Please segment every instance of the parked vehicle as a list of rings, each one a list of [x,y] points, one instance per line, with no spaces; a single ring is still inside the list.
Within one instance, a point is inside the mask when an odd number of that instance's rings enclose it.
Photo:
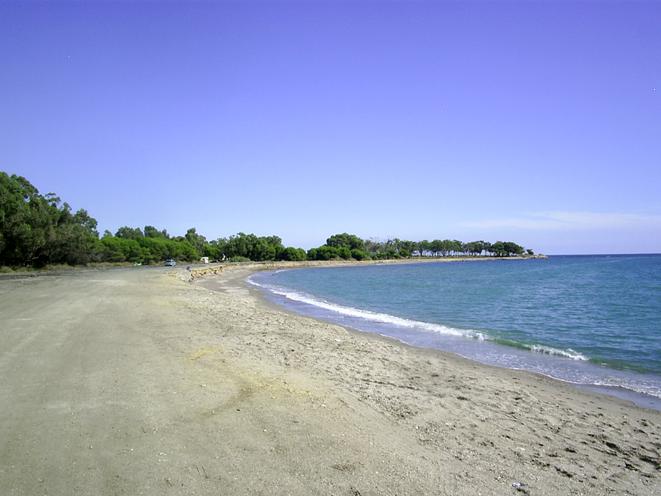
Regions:
[[[172,267],[176,266],[176,261],[173,259],[166,259],[164,265],[167,266]]]

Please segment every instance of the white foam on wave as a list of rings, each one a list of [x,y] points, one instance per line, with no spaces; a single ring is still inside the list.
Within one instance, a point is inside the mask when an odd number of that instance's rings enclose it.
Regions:
[[[469,329],[463,330],[442,325],[397,317],[389,314],[379,313],[331,303],[306,294],[279,287],[266,284],[260,284],[249,278],[248,282],[292,301],[303,303],[336,313],[354,318],[401,327],[426,331],[448,336],[465,337],[484,341],[493,339],[479,331]],[[528,351],[580,361],[589,361],[588,357],[570,348],[565,350],[543,345],[533,344],[524,346]]]
[[[552,370],[542,370],[519,367],[509,366],[507,368],[518,370],[531,371],[549,378],[573,385],[580,386],[603,388],[609,389],[614,392],[619,389],[643,395],[654,398],[661,399],[661,388],[657,382],[649,381],[642,379],[638,382],[632,381],[624,377],[619,378],[615,377],[599,378],[594,377],[582,378],[566,377]],[[624,398],[632,401],[632,398]],[[619,396],[617,393],[613,395]]]
[[[590,359],[579,352],[575,351],[570,348],[564,350],[542,345],[529,345],[528,348],[531,351],[544,354],[563,357],[573,359],[571,360],[587,361]]]
[[[475,330],[462,330],[441,325],[401,318],[392,315],[353,308],[332,303],[301,293],[284,288],[256,282],[251,278],[247,278],[249,283],[290,300],[310,305],[343,315],[368,321],[387,324],[395,326],[426,331],[448,336],[471,338],[482,341],[491,341],[490,336]],[[597,386],[609,388],[621,388],[661,399],[661,389],[657,383],[651,383],[631,381],[624,378],[619,379],[614,377],[597,379],[577,380],[550,371],[538,370],[533,367],[533,371],[560,381],[587,386]],[[546,355],[569,359],[576,361],[589,361],[588,357],[570,348],[564,350],[542,345],[533,344],[523,346],[529,351]],[[506,368],[521,369],[522,368],[506,364]]]
[[[620,388],[636,392],[637,393],[646,395],[661,399],[661,387],[655,384],[636,383],[629,381],[605,380],[597,380],[590,384],[591,385],[601,387],[616,388]]]
[[[449,327],[442,325],[402,318],[388,314],[369,311],[331,303],[305,294],[290,290],[273,286],[258,283],[250,278],[247,281],[251,284],[264,288],[273,293],[283,297],[289,300],[307,304],[342,315],[363,320],[396,326],[405,328],[416,329],[448,336],[465,337],[480,340],[485,340],[489,338],[486,335],[478,331],[472,330],[463,330]]]

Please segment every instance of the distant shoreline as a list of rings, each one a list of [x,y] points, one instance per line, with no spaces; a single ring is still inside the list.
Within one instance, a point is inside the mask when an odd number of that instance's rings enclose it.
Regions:
[[[207,265],[191,265],[190,279],[196,279],[210,275],[218,274],[222,272],[240,269],[249,269],[254,271],[303,268],[324,268],[358,266],[387,265],[430,263],[470,262],[487,261],[520,261],[538,259],[547,259],[547,255],[535,255],[523,257],[490,257],[485,256],[475,257],[431,257],[396,259],[351,261],[337,260],[319,261],[315,260],[303,261],[283,261],[212,263]]]
[[[469,257],[432,257],[373,260],[324,260],[288,261],[212,262],[207,264],[197,263],[178,262],[179,266],[191,267],[192,278],[197,278],[210,273],[218,273],[223,270],[235,270],[239,268],[253,267],[257,270],[275,270],[283,268],[326,267],[334,267],[364,265],[378,265],[452,262],[542,259],[549,258],[545,255],[532,255],[534,256],[498,257],[485,256]],[[101,262],[78,266],[60,265],[48,266],[40,268],[24,267],[0,267],[0,280],[30,277],[51,276],[80,272],[128,269],[155,268],[162,267],[162,263],[137,265],[126,262],[119,262],[115,263]]]

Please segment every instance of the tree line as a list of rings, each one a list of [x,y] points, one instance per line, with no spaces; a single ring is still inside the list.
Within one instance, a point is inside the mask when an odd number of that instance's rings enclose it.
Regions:
[[[355,235],[347,233],[333,235],[327,239],[326,244],[308,251],[308,259],[316,260],[349,259],[361,260],[368,259],[391,259],[417,257],[426,257],[489,256],[500,257],[534,255],[533,250],[525,248],[513,242],[507,241],[497,241],[493,243],[484,241],[463,242],[458,240],[429,240],[416,241],[393,239],[389,239],[385,241],[369,240],[364,240]]]
[[[100,236],[97,230],[97,221],[83,209],[73,212],[70,206],[52,193],[43,195],[25,178],[0,172],[0,266],[40,267],[56,264],[80,265],[103,262],[145,264],[159,263],[170,258],[190,263],[205,256],[214,261],[252,261],[355,260],[450,256],[490,256],[501,257],[534,253],[515,243],[475,241],[466,243],[456,240],[410,241],[395,239],[384,241],[364,240],[353,234],[343,233],[330,236],[324,245],[308,250],[284,245],[280,237],[240,233],[224,238],[208,240],[191,227],[184,236],[171,236],[168,232],[149,225],[143,228],[123,226],[114,233],[106,231]]]

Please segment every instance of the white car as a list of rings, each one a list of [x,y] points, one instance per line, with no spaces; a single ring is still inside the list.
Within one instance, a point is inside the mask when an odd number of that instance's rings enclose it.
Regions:
[[[176,266],[176,261],[173,259],[167,259],[164,264],[166,266],[172,267]]]

